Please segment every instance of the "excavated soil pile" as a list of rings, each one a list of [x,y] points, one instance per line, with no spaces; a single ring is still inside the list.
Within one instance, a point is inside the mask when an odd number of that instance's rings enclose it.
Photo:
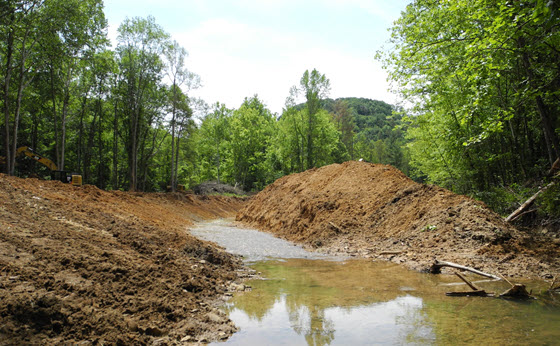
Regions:
[[[239,276],[240,260],[210,244],[196,239],[188,234],[185,227],[194,221],[234,215],[244,202],[235,198],[196,196],[183,194],[149,194],[102,191],[92,186],[75,187],[58,182],[15,178],[0,174],[0,344],[50,344],[84,341],[94,344],[171,344],[219,339],[229,336],[235,328],[228,318],[213,306]]]
[[[559,273],[560,263],[559,259],[560,249],[557,242],[524,234],[503,221],[501,217],[488,209],[483,203],[435,186],[418,184],[391,166],[352,161],[341,164],[335,164],[281,178],[254,197],[237,215],[237,220],[274,233],[286,239],[307,245],[325,252],[350,254],[356,256],[389,259],[415,269],[422,270],[431,266],[435,259],[454,262],[492,273],[514,276],[549,278]]]

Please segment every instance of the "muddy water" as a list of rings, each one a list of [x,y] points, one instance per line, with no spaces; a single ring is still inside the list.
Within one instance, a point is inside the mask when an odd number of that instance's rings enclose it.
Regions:
[[[432,344],[553,345],[560,344],[560,296],[542,292],[548,286],[541,282],[525,282],[528,288],[537,293],[538,300],[522,302],[493,298],[458,298],[445,296],[445,292],[468,290],[455,276],[424,274],[413,272],[392,263],[357,260],[334,261],[305,252],[293,252],[303,250],[288,243],[280,246],[273,237],[274,245],[266,244],[265,237],[250,245],[241,248],[254,269],[262,273],[265,280],[254,280],[247,283],[253,287],[253,291],[236,295],[226,307],[232,319],[241,330],[228,340],[226,344],[245,345],[346,345],[376,344],[399,345],[406,344],[419,345]],[[215,241],[236,253],[238,247],[229,245],[244,242],[243,232],[250,238],[261,237],[252,231],[228,226],[228,220],[201,225],[193,234]],[[482,281],[476,284],[487,291],[501,292],[510,287],[504,282]],[[263,253],[270,245],[274,248],[273,257]],[[287,253],[284,257],[280,249],[286,249]],[[475,282],[478,277],[468,276]]]

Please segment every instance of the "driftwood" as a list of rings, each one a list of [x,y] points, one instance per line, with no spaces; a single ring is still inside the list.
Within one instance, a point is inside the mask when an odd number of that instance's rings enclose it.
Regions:
[[[497,280],[501,280],[501,278],[492,274],[486,273],[475,269],[450,262],[440,261],[436,260],[434,264],[430,267],[430,273],[437,274],[441,272],[441,268],[444,267],[449,267],[463,270],[467,271],[472,272],[479,275]]]
[[[461,297],[472,296],[491,297],[494,297],[494,293],[490,293],[483,291],[485,290],[481,290],[479,291],[457,292],[446,292],[446,295],[449,296]]]
[[[499,295],[499,297],[511,298],[520,299],[524,299],[535,298],[530,295],[530,294],[526,289],[525,285],[519,284],[514,284],[502,275],[500,274],[503,280],[510,284],[511,288]]]
[[[471,296],[492,297],[494,296],[494,293],[489,293],[485,291],[480,289],[470,282],[464,277],[460,274],[456,272],[455,274],[463,281],[472,289],[472,291],[462,292],[446,292],[447,297],[448,296],[453,296],[458,297]]]
[[[406,251],[382,251],[384,252],[380,252],[379,255],[397,255],[402,253]]]
[[[504,277],[501,278],[511,285],[511,288],[499,295],[500,298],[527,299],[534,299],[526,289],[525,285],[519,284],[513,284],[508,280]],[[469,281],[459,273],[455,272],[456,275],[472,289],[472,291],[462,292],[446,292],[447,297],[448,296],[462,297],[469,296],[494,297],[496,294],[487,292],[477,287]]]
[[[510,222],[520,214],[532,204],[538,196],[554,185],[557,182],[553,181],[549,183],[549,184],[542,188],[536,193],[527,200],[516,210],[507,217],[505,219],[506,222]]]
[[[512,222],[521,217],[524,215],[538,211],[538,208],[534,208],[529,210],[528,210],[518,214],[514,217],[509,220],[509,222]]]
[[[463,281],[473,290],[475,291],[479,291],[480,289],[470,282],[464,277],[459,273],[457,271],[455,274]]]
[[[527,292],[525,285],[519,284],[515,284],[509,289],[504,292],[504,293],[500,294],[500,298],[501,297],[520,299],[527,299],[532,298],[529,292]]]

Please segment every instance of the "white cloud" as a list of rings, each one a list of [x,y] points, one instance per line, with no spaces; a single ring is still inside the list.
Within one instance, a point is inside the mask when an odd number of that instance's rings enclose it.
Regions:
[[[403,0],[395,0],[391,3],[366,0],[315,0],[311,1],[291,0],[239,0],[235,2],[194,0],[180,2],[175,0],[144,0],[123,9],[121,2],[125,3],[132,0],[106,0],[114,9],[112,15],[108,16],[110,22],[109,37],[115,40],[117,27],[125,16],[144,16],[157,10],[156,21],[190,53],[186,67],[201,76],[203,87],[190,93],[211,103],[219,101],[232,108],[238,108],[244,98],[257,94],[273,112],[281,112],[290,87],[297,84],[305,70],[316,68],[331,80],[331,97],[365,97],[393,103],[395,99],[387,90],[386,74],[373,57],[374,51],[388,34],[379,30],[375,24],[396,19],[394,8],[404,8]],[[347,11],[332,27],[337,37],[326,36],[324,31],[309,29],[301,21],[289,21],[313,8],[321,9],[326,16]],[[353,25],[351,14],[356,8],[371,15],[372,25],[361,23],[361,27]],[[262,18],[272,19],[274,23],[263,22]],[[185,22],[176,22],[179,17]]]
[[[212,19],[203,23],[193,30],[174,36],[190,53],[189,68],[201,76],[204,87],[191,93],[212,103],[219,101],[225,103],[229,107],[239,107],[244,98],[257,94],[275,112],[281,112],[285,100],[292,85],[296,85],[305,70],[315,68],[330,79],[332,88],[331,97],[367,97],[392,102],[393,98],[386,90],[385,74],[371,56],[355,56],[339,51],[334,47],[315,46],[313,40],[304,36],[294,36],[260,27],[252,27],[246,24],[226,19]]]

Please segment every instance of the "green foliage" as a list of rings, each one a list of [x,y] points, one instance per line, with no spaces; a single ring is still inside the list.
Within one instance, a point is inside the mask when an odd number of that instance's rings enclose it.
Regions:
[[[308,150],[308,136],[302,135],[307,131],[308,121],[308,113],[305,109],[297,111],[294,107],[284,112],[278,123],[278,130],[271,153],[271,158],[275,163],[275,167],[280,170],[283,174],[289,174],[295,172],[300,172],[306,169]],[[340,140],[340,134],[337,130],[332,118],[328,112],[324,110],[319,110],[315,115],[314,122],[315,126],[311,131],[311,135],[314,140],[315,146],[313,151],[315,166],[320,167],[331,163],[344,161],[347,157],[346,149]]]
[[[485,191],[479,191],[472,194],[474,198],[484,201],[491,209],[504,216],[508,215],[534,194],[534,190],[528,187],[521,186],[517,184],[512,184],[511,186],[505,187],[493,187]]]
[[[390,164],[402,170],[405,174],[409,174],[408,155],[405,146],[406,142],[402,128],[404,124],[399,109],[384,102],[361,98],[343,98],[335,100],[328,99],[323,102],[325,109],[332,113],[338,129],[341,133],[341,139],[348,151],[351,160],[361,158],[369,162],[386,164]]]
[[[272,114],[262,103],[256,95],[250,99],[246,99],[238,110],[234,111],[230,124],[231,128],[231,161],[232,175],[236,183],[239,183],[245,190],[262,189],[265,185],[271,181],[271,172],[270,161],[266,160],[267,150],[269,147],[276,128],[275,120]]]
[[[541,207],[541,213],[551,216],[557,219],[560,218],[560,179],[556,178],[556,184],[543,193],[539,203]]]
[[[462,193],[476,194],[500,210],[506,210],[512,207],[510,199],[498,186],[511,186],[543,174],[560,153],[558,138],[560,131],[560,101],[558,88],[560,51],[556,48],[560,42],[558,6],[553,2],[502,2],[485,0],[467,1],[453,1],[420,0],[410,3],[392,28],[391,51],[379,54],[403,97],[412,105],[407,119],[407,146],[414,175]]]
[[[157,191],[179,183],[191,186],[207,180],[216,180],[256,191],[283,175],[350,159],[371,151],[371,161],[397,164],[404,157],[401,153],[400,117],[392,115],[392,107],[381,102],[350,98],[331,105],[326,98],[330,89],[330,81],[316,70],[304,72],[298,84],[291,89],[286,109],[278,120],[256,96],[246,99],[238,109],[229,109],[219,103],[209,110],[203,103],[188,97],[188,92],[199,85],[199,77],[187,69],[185,49],[177,44],[152,17],[125,19],[118,29],[117,48],[107,49],[106,24],[101,0],[36,1],[30,0],[1,3],[0,79],[4,81],[0,104],[4,116],[1,125],[3,155],[9,155],[13,148],[26,145],[57,162],[61,168],[82,174],[85,182],[102,188]],[[30,160],[18,160],[18,170],[6,166],[8,172],[24,175],[36,173],[46,176],[50,173]],[[192,106],[201,103],[199,123],[192,119]],[[305,104],[295,106],[298,96]]]
[[[230,127],[232,111],[222,104],[216,102],[213,112],[207,115],[203,120],[198,134],[199,142],[197,143],[200,156],[199,161],[201,181],[212,180],[217,180],[218,183],[231,181],[231,169],[224,171],[224,165],[230,155],[230,147],[229,143],[231,139]]]

